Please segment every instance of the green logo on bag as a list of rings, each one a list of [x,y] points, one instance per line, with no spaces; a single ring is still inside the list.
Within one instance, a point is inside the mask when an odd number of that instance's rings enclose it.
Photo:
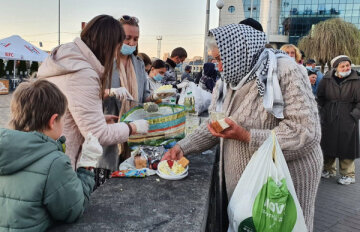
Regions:
[[[252,217],[250,217],[246,219],[241,222],[238,228],[238,232],[256,232],[256,231]]]
[[[287,188],[286,180],[282,179],[280,183],[276,184],[274,180],[270,176],[267,182],[263,186],[261,190],[258,194],[255,200],[252,213],[253,217],[253,221],[256,229],[256,231],[263,232],[263,231],[270,232],[291,232],[294,227],[296,223],[297,217],[297,212],[295,203],[293,198],[289,192]]]

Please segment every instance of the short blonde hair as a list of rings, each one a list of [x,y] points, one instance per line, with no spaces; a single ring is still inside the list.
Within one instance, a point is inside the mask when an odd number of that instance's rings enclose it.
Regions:
[[[281,50],[285,52],[286,52],[287,49],[292,48],[294,49],[296,54],[295,57],[296,62],[298,62],[298,64],[301,60],[302,56],[300,51],[295,45],[291,44],[287,44],[283,45],[280,49]]]
[[[48,128],[48,123],[53,114],[59,114],[58,120],[64,115],[67,107],[67,100],[65,96],[55,84],[43,79],[21,83],[13,94],[10,106],[11,114],[9,125],[11,129],[28,132],[33,131],[42,131]]]

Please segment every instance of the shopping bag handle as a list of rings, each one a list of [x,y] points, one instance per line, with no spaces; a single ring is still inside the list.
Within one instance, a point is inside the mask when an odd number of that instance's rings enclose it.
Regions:
[[[272,157],[274,164],[276,160],[276,145],[275,143],[276,139],[276,135],[274,130],[271,131],[273,146],[272,153]]]

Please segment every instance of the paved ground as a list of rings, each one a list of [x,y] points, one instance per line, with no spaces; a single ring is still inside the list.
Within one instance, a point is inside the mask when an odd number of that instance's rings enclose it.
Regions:
[[[326,179],[321,180],[316,202],[314,232],[351,232],[360,231],[360,161],[359,159],[355,161],[357,170],[356,177],[357,183],[347,186],[340,185],[336,183],[336,178]]]
[[[7,94],[9,95],[0,95],[0,127],[6,127],[9,119],[9,115],[10,109],[9,111],[10,105],[10,101],[12,94]]]
[[[316,202],[315,217],[314,232],[353,232],[360,231],[360,171],[358,171],[356,177],[358,182],[349,186],[343,186],[336,183],[336,178],[322,180],[320,185]],[[0,127],[5,127],[9,119],[9,110],[11,94],[7,95],[0,95]],[[360,160],[356,160],[356,164],[357,170],[360,170]]]

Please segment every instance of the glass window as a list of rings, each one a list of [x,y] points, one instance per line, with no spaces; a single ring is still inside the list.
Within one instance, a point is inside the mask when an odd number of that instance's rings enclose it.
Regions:
[[[233,6],[229,6],[228,10],[230,13],[234,13],[235,11],[235,7]]]

